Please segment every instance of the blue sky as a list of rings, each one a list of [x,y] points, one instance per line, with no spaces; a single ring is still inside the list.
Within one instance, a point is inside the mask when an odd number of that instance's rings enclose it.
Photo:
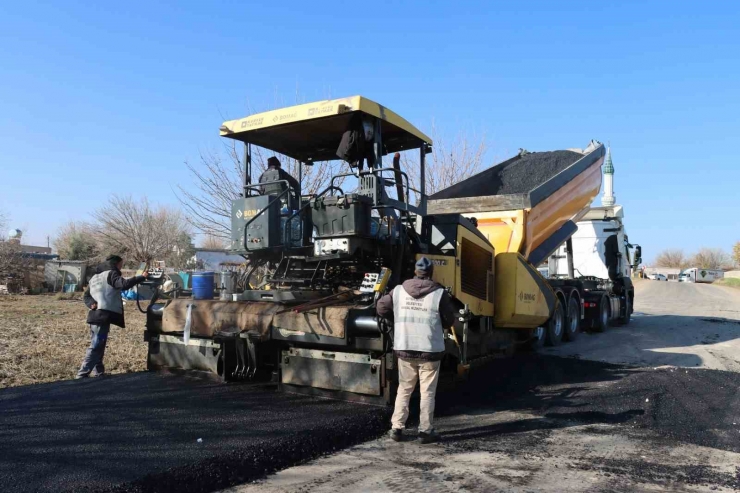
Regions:
[[[57,2],[53,4],[27,1],[5,3],[0,21],[0,208],[11,214],[14,226],[28,229],[27,243],[44,243],[67,220],[84,219],[112,193],[147,197],[154,202],[177,204],[172,187],[190,182],[183,162],[219,145],[218,128],[223,119],[245,116],[248,105],[261,110],[293,102],[297,91],[303,101],[362,94],[399,112],[422,129],[428,131],[433,119],[444,133],[475,132],[487,135],[490,162],[513,155],[518,149],[549,150],[585,146],[592,137],[612,144],[616,196],[625,209],[630,240],[641,243],[648,261],[662,248],[679,247],[689,252],[703,246],[728,248],[740,239],[738,137],[740,133],[740,6],[733,2],[331,2]]]

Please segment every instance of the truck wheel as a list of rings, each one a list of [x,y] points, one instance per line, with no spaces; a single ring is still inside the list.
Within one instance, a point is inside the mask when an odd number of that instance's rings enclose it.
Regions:
[[[545,343],[545,327],[537,327],[531,331],[530,338],[526,342],[525,346],[527,350],[535,352],[543,347]]]
[[[628,325],[631,319],[632,305],[630,294],[629,292],[625,297],[624,315],[619,318],[619,323],[622,325]]]
[[[563,333],[565,329],[565,316],[563,307],[559,300],[556,303],[555,309],[550,319],[545,326],[545,344],[548,346],[555,346],[561,344],[563,337]]]
[[[598,315],[593,325],[593,332],[605,332],[609,324],[609,301],[607,297],[603,296],[600,300],[598,306]]]
[[[575,297],[571,297],[568,304],[567,317],[563,336],[565,341],[572,341],[576,339],[578,335],[580,326],[580,305],[578,301]]]

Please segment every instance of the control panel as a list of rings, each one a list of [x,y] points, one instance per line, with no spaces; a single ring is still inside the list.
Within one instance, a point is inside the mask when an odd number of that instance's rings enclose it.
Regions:
[[[391,270],[387,268],[382,268],[380,273],[365,273],[363,281],[360,287],[360,293],[382,293],[385,289],[390,278]]]

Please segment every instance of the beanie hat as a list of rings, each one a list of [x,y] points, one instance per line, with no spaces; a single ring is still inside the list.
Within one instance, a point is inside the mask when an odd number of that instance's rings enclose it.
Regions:
[[[122,261],[123,260],[122,257],[118,256],[119,255],[112,254],[105,259],[106,261],[107,262],[111,264],[116,264]]]
[[[415,264],[415,272],[418,276],[429,277],[432,275],[433,269],[433,263],[429,259],[425,257],[421,257]]]
[[[273,156],[269,158],[268,157],[267,163],[269,168],[269,166],[281,167],[281,164],[277,157]]]

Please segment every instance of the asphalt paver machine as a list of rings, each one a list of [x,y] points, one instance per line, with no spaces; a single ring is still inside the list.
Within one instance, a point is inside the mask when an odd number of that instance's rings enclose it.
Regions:
[[[242,196],[233,201],[231,250],[245,257],[248,266],[239,289],[221,291],[217,300],[180,297],[152,301],[147,311],[148,367],[207,371],[220,376],[224,381],[253,378],[258,372],[270,372],[284,390],[376,403],[390,403],[396,378],[392,324],[375,316],[375,303],[382,294],[413,275],[415,261],[424,254],[435,263],[434,278],[448,290],[460,313],[454,326],[445,328],[445,357],[441,366],[444,374],[465,375],[471,367],[510,352],[518,344],[542,339],[542,333],[561,338],[565,315],[583,317],[583,297],[575,298],[570,288],[550,283],[538,273],[532,251],[543,260],[572,235],[571,220],[586,210],[600,188],[604,148],[598,143],[568,155],[562,166],[533,164],[539,172],[536,201],[529,196],[486,197],[503,191],[482,174],[479,190],[452,188],[431,202],[426,195],[425,160],[433,141],[395,112],[366,98],[357,96],[278,109],[222,123],[220,136],[245,143],[245,179]],[[252,181],[252,146],[272,151],[308,166],[341,158],[352,165],[349,172],[333,176],[326,188],[307,195],[286,180],[258,184]],[[481,210],[522,209],[513,216],[469,214]],[[490,228],[485,221],[504,224],[504,228]],[[401,169],[401,153],[407,154],[406,169]],[[519,227],[528,216],[527,228]]]

